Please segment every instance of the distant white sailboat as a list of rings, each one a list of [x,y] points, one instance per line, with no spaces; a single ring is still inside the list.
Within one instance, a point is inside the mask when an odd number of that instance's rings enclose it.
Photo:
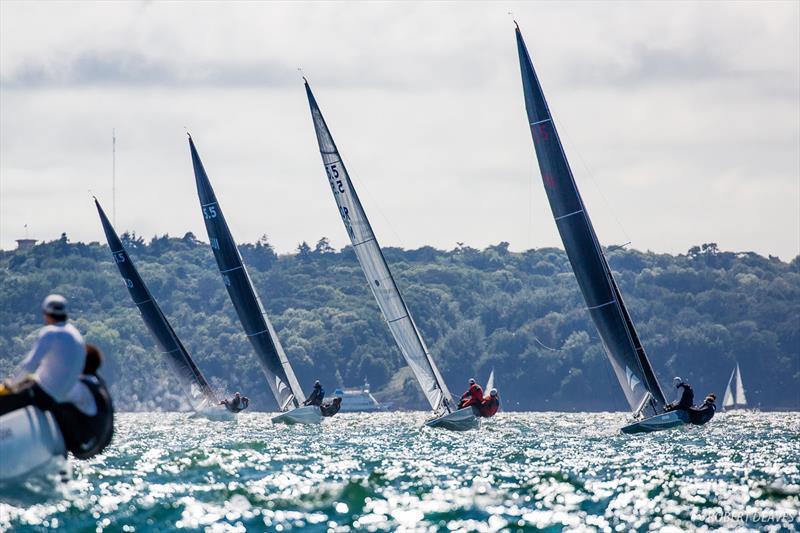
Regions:
[[[729,379],[726,389],[723,402],[723,409],[728,410],[736,408],[743,408],[747,406],[747,401],[738,362]]]

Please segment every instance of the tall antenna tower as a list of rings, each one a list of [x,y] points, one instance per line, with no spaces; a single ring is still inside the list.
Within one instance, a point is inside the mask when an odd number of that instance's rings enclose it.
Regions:
[[[115,162],[116,144],[115,129],[112,129],[112,220],[114,225],[116,226],[116,174],[115,170],[116,166]]]

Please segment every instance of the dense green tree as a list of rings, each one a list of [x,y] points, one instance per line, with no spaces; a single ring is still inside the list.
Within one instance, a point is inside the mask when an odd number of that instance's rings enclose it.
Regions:
[[[564,252],[552,247],[515,253],[503,242],[479,251],[460,242],[454,250],[386,248],[385,253],[416,322],[451,389],[458,394],[469,376],[484,381],[493,368],[507,409],[627,409]],[[712,390],[721,395],[734,363],[740,363],[750,402],[766,409],[799,409],[800,399],[800,257],[786,263],[749,252],[723,252],[713,243],[701,244],[678,256],[615,248],[608,252],[609,261],[658,376],[667,387],[673,374],[691,381],[699,395]],[[319,378],[330,387],[361,384],[367,378],[376,392],[399,407],[425,408],[425,403],[392,340],[350,246],[336,252],[324,236],[313,248],[303,241],[294,255],[278,256],[265,235],[257,243],[238,246],[251,276],[303,386]],[[120,408],[153,410],[161,397],[180,403],[178,390],[130,298],[104,243],[73,243],[64,235],[28,251],[0,251],[0,374],[8,373],[34,341],[40,318],[40,300],[50,292],[63,292],[70,300],[76,326],[108,356],[105,370]],[[226,392],[241,390],[253,399],[254,408],[274,409],[274,403],[221,280],[210,248],[189,232],[181,238],[155,236],[148,242],[131,232],[121,237],[145,280],[182,341],[215,386]]]

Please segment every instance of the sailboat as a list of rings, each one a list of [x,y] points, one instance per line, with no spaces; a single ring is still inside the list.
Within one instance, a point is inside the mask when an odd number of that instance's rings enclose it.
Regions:
[[[235,418],[233,414],[218,405],[217,396],[180,340],[147,287],[97,199],[95,203],[112,256],[125,283],[132,300],[139,310],[144,322],[172,370],[184,392],[192,409],[197,415],[212,419],[231,420]]]
[[[276,400],[280,414],[271,420],[275,423],[295,423],[318,424],[322,418],[319,406],[301,406],[302,390],[274,329],[255,290],[227,223],[191,136],[189,136],[189,144],[200,204],[211,247],[224,283],[246,335],[255,352],[270,389]]]
[[[434,418],[428,421],[425,425],[460,431],[479,427],[480,423],[472,409],[457,410],[450,393],[415,323],[394,279],[334,141],[308,83],[304,78],[309,105],[323,163],[333,195],[356,255],[371,289],[397,345],[420,385],[434,413]]]
[[[518,24],[515,31],[522,78],[525,106],[542,179],[558,230],[590,315],[601,337],[605,351],[637,421],[621,429],[626,433],[648,432],[684,425],[690,421],[686,411],[663,412],[666,402],[664,394],[641,342],[595,232],[587,210],[580,195]]]
[[[728,381],[723,401],[723,410],[730,410],[736,408],[743,408],[747,407],[747,401],[743,385],[739,364],[737,363]]]

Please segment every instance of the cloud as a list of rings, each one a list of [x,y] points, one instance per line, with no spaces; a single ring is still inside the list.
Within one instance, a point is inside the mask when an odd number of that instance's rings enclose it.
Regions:
[[[508,240],[514,249],[561,244],[542,189],[526,123],[513,31],[505,6],[489,3],[355,3],[181,2],[29,3],[0,2],[0,246],[12,247],[26,221],[34,237],[50,239],[65,231],[75,240],[102,238],[86,190],[110,198],[110,132],[117,130],[117,202],[119,227],[146,235],[202,233],[183,126],[191,129],[239,240],[250,241],[267,232],[281,252],[326,235],[339,247],[347,240],[326,185],[297,67],[304,67],[383,245],[413,247],[428,244],[450,249],[459,240],[477,247]],[[798,9],[799,4],[713,3],[587,3],[524,3],[512,8],[520,21],[581,188],[603,243],[633,240],[636,247],[681,253],[704,238],[729,249],[750,249],[792,258],[800,241]],[[628,236],[619,233],[612,210],[627,228]]]

